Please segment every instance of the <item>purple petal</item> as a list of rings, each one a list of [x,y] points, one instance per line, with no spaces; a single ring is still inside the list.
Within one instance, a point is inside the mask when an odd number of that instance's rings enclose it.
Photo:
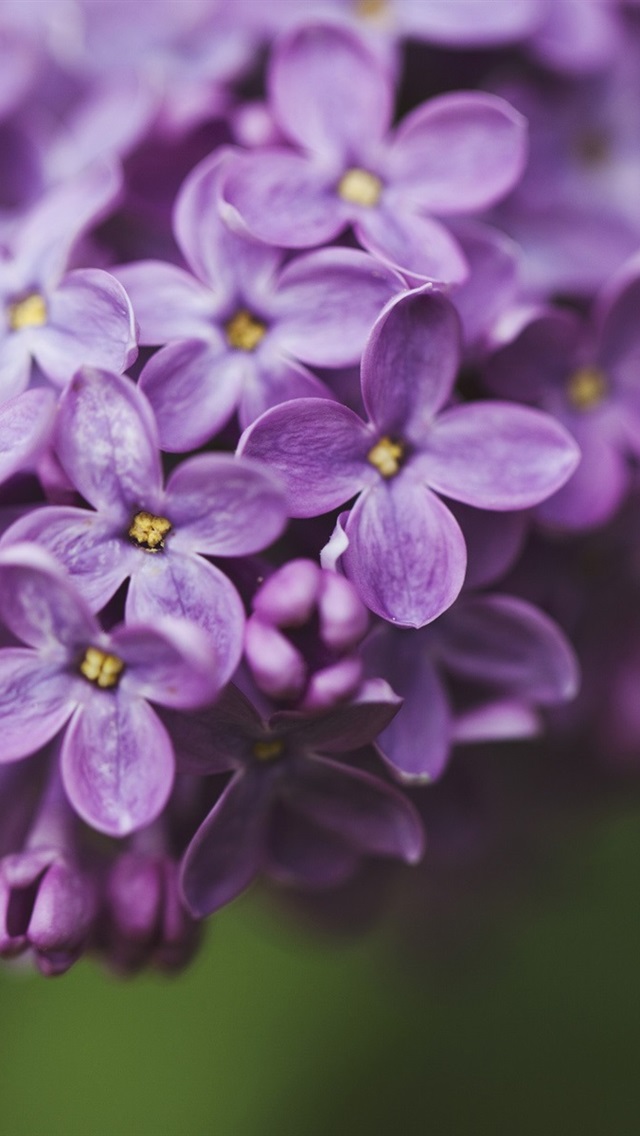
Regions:
[[[300,817],[292,807],[287,807],[279,800],[275,805],[273,821],[270,826],[266,856],[265,871],[280,882],[292,886],[304,888],[320,888],[335,887],[351,877],[359,864],[359,856],[341,840],[311,822],[307,816]]]
[[[327,713],[310,716],[300,712],[282,711],[273,715],[269,724],[272,729],[290,738],[291,744],[297,750],[334,754],[354,750],[372,742],[394,717],[402,702],[387,683],[380,679],[373,679],[363,685],[356,698],[351,702],[333,707]]]
[[[130,581],[126,604],[127,621],[156,622],[159,616],[171,616],[191,620],[208,634],[215,649],[216,663],[212,670],[218,690],[231,676],[239,663],[242,652],[245,618],[243,605],[233,584],[222,572],[200,556],[173,552],[151,555],[141,550],[141,565]]]
[[[174,776],[174,756],[169,736],[153,710],[142,700],[127,697],[122,691],[117,693],[97,691],[86,704],[77,710],[66,732],[61,751],[61,771],[66,792],[75,811],[92,827],[111,836],[122,837],[151,823],[163,809],[171,792]]]
[[[389,621],[405,626],[420,627],[432,621],[453,603],[463,585],[466,563],[466,549],[461,531],[449,509],[424,486],[406,474],[400,475],[362,495],[350,512],[346,528],[349,544],[341,559],[344,571],[370,609]]]
[[[229,683],[222,692],[214,705],[185,714],[162,710],[160,715],[170,731],[180,762],[180,768],[201,776],[229,771],[245,765],[249,757],[251,743],[264,738],[264,723],[253,706],[237,687]]]
[[[403,273],[415,285],[428,281],[444,285],[463,283],[469,275],[469,266],[462,250],[455,237],[440,222],[420,215],[406,198],[395,195],[376,209],[371,209],[361,215],[354,226],[357,237],[364,248],[391,267]]]
[[[222,685],[219,675],[218,661],[209,638],[200,627],[184,619],[170,619],[166,617],[157,620],[154,628],[130,625],[118,627],[112,635],[113,649],[126,665],[121,684],[124,689],[134,691],[136,695],[164,706],[185,709],[201,706],[215,697]]]
[[[35,545],[22,543],[0,548],[0,617],[18,639],[35,648],[50,648],[59,643],[71,652],[100,634],[99,626],[64,571],[46,552]]]
[[[183,896],[192,915],[199,918],[210,914],[233,899],[251,883],[263,866],[270,796],[264,776],[240,773],[230,782],[212,811],[197,831],[186,852],[182,866],[180,883]]]
[[[73,483],[85,499],[97,509],[125,518],[134,510],[143,506],[155,512],[161,485],[161,470],[155,425],[151,409],[143,395],[127,377],[84,367],[74,377],[61,398],[57,429],[57,452],[62,465]]]
[[[284,355],[276,355],[275,350],[265,351],[257,356],[253,365],[247,360],[245,384],[238,408],[238,417],[241,428],[246,429],[256,421],[265,411],[294,399],[323,398],[335,400],[335,395],[325,384],[302,365]]]
[[[463,531],[468,557],[465,590],[484,587],[501,579],[515,563],[521,554],[530,525],[530,516],[527,512],[499,513],[475,509],[457,502],[452,502],[452,511]]]
[[[456,715],[453,731],[453,739],[456,744],[466,744],[493,741],[519,739],[534,737],[541,733],[542,726],[539,715],[528,705],[514,699],[505,699],[488,702]]]
[[[386,303],[405,286],[401,277],[361,251],[347,248],[332,248],[315,251],[294,260],[281,273],[274,311],[277,321],[274,334],[283,350],[302,361],[316,366],[339,367],[356,364],[359,360],[372,324]]]
[[[537,410],[500,402],[477,402],[445,411],[434,423],[428,435],[428,447],[420,459],[421,467],[431,487],[447,496],[479,508],[509,511],[529,507],[548,497],[566,482],[578,464],[579,452],[577,445],[566,429],[548,414]]]
[[[110,274],[99,269],[79,269],[66,275],[57,289],[50,297],[48,322],[33,339],[33,353],[41,369],[54,382],[64,386],[79,367],[87,365],[121,373],[136,359],[137,345],[134,315],[129,299],[121,284]]]
[[[100,611],[129,574],[136,558],[136,550],[124,541],[123,534],[113,530],[115,525],[92,511],[70,507],[47,506],[30,512],[15,522],[2,537],[2,546],[22,541],[33,541],[46,550],[65,567],[81,595],[93,611]]]
[[[462,597],[443,622],[440,652],[444,664],[458,676],[500,688],[512,695],[541,704],[553,704],[575,697],[579,683],[578,664],[573,650],[557,624],[545,614],[526,601],[507,595]]]
[[[398,857],[409,863],[416,863],[422,856],[424,848],[424,835],[420,818],[412,805],[402,794],[371,775],[325,759],[316,757],[297,763],[296,778],[285,797],[293,807],[321,827],[339,836],[358,850],[366,854]]]
[[[286,150],[274,149],[236,156],[229,166],[224,180],[223,191],[225,203],[224,217],[233,228],[246,235],[279,247],[303,248],[326,243],[336,236],[346,225],[342,204],[334,190],[334,178],[308,160]]]
[[[631,485],[631,471],[627,461],[614,442],[603,433],[599,433],[597,423],[587,422],[581,424],[575,421],[572,425],[581,450],[581,460],[576,470],[561,489],[538,506],[536,516],[549,526],[574,532],[597,527],[613,517],[624,499]]]
[[[478,4],[477,0],[410,0],[403,7],[403,20],[406,31],[414,38],[423,38],[431,42],[465,48],[471,45],[491,45],[512,39],[518,39],[533,29],[541,18],[539,0],[492,0],[486,4]]]
[[[141,373],[139,386],[150,402],[156,418],[161,448],[170,452],[185,452],[199,447],[211,439],[227,422],[236,408],[248,375],[253,369],[253,361],[243,353],[227,351],[223,345],[212,341],[188,340],[173,343],[157,352],[148,362]]]
[[[527,154],[526,120],[505,100],[485,92],[455,92],[442,95],[418,107],[406,117],[398,128],[390,156],[394,177],[410,190],[423,209],[443,215],[485,210],[505,195],[517,182],[524,168]]]
[[[161,345],[177,339],[202,338],[208,335],[212,318],[217,309],[214,296],[210,290],[182,269],[166,262],[149,260],[120,266],[113,273],[128,292],[140,330],[139,340],[142,345]]]
[[[282,486],[270,469],[252,462],[248,459],[210,453],[196,456],[180,464],[172,474],[166,488],[166,512],[176,527],[171,547],[184,551],[194,551],[216,556],[241,556],[256,552],[268,546],[280,535],[286,525],[287,517]]]
[[[347,159],[382,139],[388,129],[393,109],[394,90],[390,74],[368,50],[362,40],[348,29],[329,24],[307,24],[295,30],[281,41],[274,55],[269,76],[270,97],[279,126],[295,142],[322,155],[331,154]]]
[[[381,433],[409,437],[416,433],[423,434],[425,424],[449,398],[454,384],[460,360],[460,324],[455,310],[449,301],[427,289],[421,289],[397,298],[378,319],[370,335],[362,361],[362,393],[367,412]]]
[[[26,390],[30,379],[32,368],[32,360],[30,347],[31,337],[20,332],[14,332],[0,337],[0,389],[2,400],[12,398]]]
[[[48,440],[52,431],[56,407],[55,397],[51,391],[42,388],[28,390],[0,404],[0,482],[25,469],[36,457]]]
[[[375,440],[368,427],[348,408],[328,400],[301,399],[270,409],[242,435],[237,453],[260,460],[279,473],[284,484],[289,515],[293,517],[308,517],[324,513],[348,500],[365,485],[377,481],[376,471],[365,459]]]
[[[0,762],[10,762],[36,752],[60,730],[73,711],[72,681],[59,664],[48,663],[34,651],[10,648],[0,650],[0,718],[2,722],[2,745],[0,749]]]

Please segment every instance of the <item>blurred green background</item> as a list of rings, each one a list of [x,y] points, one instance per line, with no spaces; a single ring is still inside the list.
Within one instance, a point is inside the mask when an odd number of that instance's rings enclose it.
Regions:
[[[563,850],[545,895],[526,896],[504,923],[494,925],[477,958],[472,948],[447,968],[414,951],[408,960],[387,928],[351,942],[313,939],[255,895],[239,901],[215,920],[200,958],[185,974],[172,979],[145,976],[122,982],[87,961],[54,982],[5,970],[0,978],[0,1129],[9,1136],[323,1136],[462,1134],[573,1136],[635,1136],[640,1130],[639,1052],[640,884],[640,814],[632,810],[602,819]]]

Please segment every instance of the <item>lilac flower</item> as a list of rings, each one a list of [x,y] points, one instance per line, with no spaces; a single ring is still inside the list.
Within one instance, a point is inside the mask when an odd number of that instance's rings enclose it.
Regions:
[[[33,463],[49,440],[53,426],[56,404],[55,397],[51,391],[41,388],[26,391],[0,404],[0,485],[13,475],[27,468]]]
[[[239,452],[267,462],[283,476],[291,516],[313,516],[328,511],[360,493],[345,525],[348,546],[341,559],[344,572],[354,582],[363,601],[376,613],[402,625],[421,626],[436,618],[453,602],[463,583],[466,558],[464,540],[458,524],[437,493],[479,508],[508,511],[526,508],[547,497],[566,481],[578,462],[577,448],[565,430],[549,416],[500,402],[477,402],[441,410],[451,395],[459,360],[459,332],[455,312],[448,301],[422,288],[389,304],[372,331],[362,362],[362,392],[370,420],[367,424],[347,408],[327,401],[302,399],[268,411],[242,436]]]
[[[221,687],[219,665],[202,631],[186,621],[156,619],[155,627],[121,626],[107,636],[63,572],[47,554],[35,546],[26,544],[0,550],[0,617],[23,647],[7,647],[0,650],[0,703],[3,731],[1,762],[11,762],[31,755],[66,726],[59,757],[64,788],[74,809],[89,825],[117,837],[149,824],[163,808],[173,785],[174,757],[170,739],[147,700],[185,709],[206,702]]]
[[[63,386],[79,366],[86,364],[122,371],[136,358],[137,350],[132,306],[121,284],[102,269],[88,268],[63,272],[73,245],[82,232],[111,203],[119,185],[109,164],[94,167],[74,182],[55,191],[40,201],[11,234],[11,249],[0,260],[0,395],[4,400],[23,391],[29,384],[33,360],[50,381]]]
[[[480,92],[459,92],[438,97],[412,111],[388,138],[393,103],[393,85],[389,74],[356,36],[335,25],[311,24],[289,33],[277,47],[268,77],[276,125],[303,153],[278,147],[236,156],[225,175],[222,194],[228,206],[224,216],[238,229],[276,246],[300,248],[328,242],[351,224],[360,243],[372,253],[416,279],[451,282],[463,280],[468,269],[457,242],[435,216],[452,216],[482,211],[503,197],[519,178],[525,161],[525,124],[520,115],[503,100]]]
[[[545,522],[565,529],[578,530],[600,525],[614,515],[631,485],[632,475],[631,459],[640,456],[640,334],[637,317],[640,294],[640,257],[636,256],[605,286],[596,302],[592,320],[587,324],[573,313],[545,308],[524,308],[503,320],[503,335],[509,339],[487,362],[485,372],[490,387],[501,395],[531,402],[553,413],[570,431],[580,445],[582,460],[570,480],[554,495],[537,507],[537,515]]]
[[[368,629],[368,615],[352,585],[341,575],[320,569],[312,560],[295,559],[280,567],[262,584],[252,601],[253,613],[248,620],[245,633],[245,656],[255,683],[270,698],[297,703],[297,708],[311,711],[326,710],[335,703],[355,695],[362,678],[362,662],[356,648]]]
[[[126,604],[127,618],[144,622],[165,614],[191,618],[207,631],[216,647],[218,665],[227,681],[241,657],[245,610],[231,581],[203,556],[241,556],[265,547],[279,535],[287,519],[281,488],[271,472],[247,460],[220,454],[201,454],[177,466],[163,490],[161,465],[152,413],[143,395],[127,378],[89,369],[78,372],[60,400],[55,439],[56,453],[71,482],[96,511],[63,506],[50,506],[35,510],[17,522],[3,537],[4,543],[31,539],[49,550],[67,569],[94,611],[101,609],[126,578],[131,577]]]
[[[300,396],[331,397],[329,391],[303,364],[334,368],[357,363],[373,321],[388,300],[405,286],[401,278],[358,250],[336,248],[312,252],[283,267],[282,254],[231,233],[216,210],[220,176],[229,160],[227,150],[202,162],[188,178],[175,204],[175,231],[184,256],[196,276],[168,263],[149,261],[122,266],[117,275],[130,295],[140,326],[140,341],[145,344],[171,344],[152,358],[143,370],[140,384],[154,408],[163,449],[185,451],[205,443],[222,427],[237,407],[243,428],[272,405]]]
[[[527,736],[539,729],[534,708],[560,703],[574,697],[578,686],[578,670],[575,654],[557,624],[532,605],[509,595],[463,596],[438,622],[418,631],[401,631],[381,623],[362,646],[368,673],[385,677],[404,700],[400,712],[383,732],[378,743],[392,770],[406,780],[434,780],[443,774],[453,743]],[[477,697],[462,713],[453,707],[450,676],[472,685]]]
[[[295,886],[327,887],[352,874],[363,855],[398,857],[414,864],[423,851],[423,833],[414,809],[401,794],[370,774],[331,759],[370,743],[397,711],[398,701],[384,682],[366,683],[356,700],[311,717],[297,712],[278,712],[266,723],[237,688],[229,687],[217,705],[172,726],[181,757],[193,771],[206,774],[233,769],[235,774],[190,843],[182,865],[181,887],[189,909],[198,918],[213,911],[238,895],[261,872]]]

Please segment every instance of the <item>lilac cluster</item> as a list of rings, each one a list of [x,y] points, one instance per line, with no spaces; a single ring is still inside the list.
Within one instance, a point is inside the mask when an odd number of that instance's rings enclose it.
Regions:
[[[592,616],[603,562],[631,610],[640,590],[636,471],[640,448],[640,241],[637,63],[640,51],[640,9],[626,0],[180,0],[4,0],[0,28],[0,955],[29,953],[42,974],[61,974],[88,949],[121,971],[182,967],[198,945],[200,922],[261,876],[299,892],[341,894],[381,859],[416,864],[423,856],[426,826],[444,837],[456,788],[455,747],[551,734],[585,739],[627,766],[640,743],[634,681],[640,674],[640,641],[634,621]]]

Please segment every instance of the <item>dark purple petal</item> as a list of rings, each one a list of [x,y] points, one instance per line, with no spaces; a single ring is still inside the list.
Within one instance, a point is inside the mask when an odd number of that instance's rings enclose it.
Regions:
[[[343,568],[370,609],[391,622],[406,626],[419,627],[432,621],[453,603],[463,585],[466,563],[466,549],[461,531],[449,509],[423,485],[407,475],[400,475],[388,482],[381,483],[360,497],[349,514],[346,529],[349,544],[342,557]]]
[[[387,683],[380,679],[373,679],[363,685],[356,699],[346,704],[335,706],[327,713],[310,716],[304,713],[285,711],[277,712],[270,720],[270,727],[280,734],[288,736],[291,747],[297,750],[334,754],[354,750],[372,742],[394,717],[401,705],[401,701]]]
[[[427,423],[451,396],[460,360],[460,326],[457,314],[451,303],[427,288],[405,294],[394,301],[375,323],[362,359],[362,393],[367,412],[381,433],[404,437],[421,436]]]
[[[59,644],[71,652],[101,634],[97,622],[75,589],[64,571],[48,553],[33,544],[20,543],[0,549],[0,617],[18,639],[32,647],[49,649]]]
[[[405,118],[397,130],[390,157],[394,177],[405,186],[410,187],[421,208],[442,215],[472,212],[486,209],[506,194],[517,182],[524,168],[527,154],[526,120],[506,100],[485,92],[455,92],[442,95],[418,107]]]
[[[335,887],[351,877],[359,864],[359,856],[341,840],[315,824],[306,816],[299,816],[294,809],[278,800],[274,808],[274,815],[270,827],[266,852],[265,871],[281,883],[302,888],[320,888]]]
[[[191,913],[199,918],[210,914],[234,898],[248,886],[263,867],[270,799],[264,777],[240,773],[230,782],[212,811],[197,831],[186,852],[182,866],[180,884],[184,899]]]
[[[253,706],[237,687],[229,683],[222,692],[214,705],[185,714],[162,710],[161,716],[169,730],[180,761],[181,768],[202,776],[231,770],[245,765],[251,756],[251,746],[253,742],[264,738],[265,725]]]
[[[362,40],[349,30],[335,25],[310,23],[296,29],[281,41],[274,55],[269,75],[269,87],[271,100],[279,126],[295,142],[322,155],[331,154],[346,159],[381,140],[388,129],[393,109],[394,90],[390,74],[368,50]]]
[[[398,857],[409,863],[416,863],[422,856],[424,848],[424,835],[420,819],[415,809],[402,794],[370,774],[318,757],[298,763],[295,777],[284,797],[293,807],[321,827],[339,836],[360,852],[375,855]]]
[[[568,431],[550,415],[534,409],[498,402],[477,402],[445,411],[434,423],[428,435],[428,448],[420,458],[421,468],[431,487],[452,498],[479,508],[510,511],[529,507],[548,497],[566,482],[578,464],[580,451]]]
[[[285,490],[289,516],[308,517],[324,513],[346,501],[368,483],[374,483],[379,475],[365,459],[375,440],[369,429],[353,411],[332,401],[316,399],[301,399],[270,409],[242,435],[238,449],[239,453],[262,461],[280,474]]]
[[[161,448],[170,452],[185,452],[199,447],[212,438],[227,422],[236,408],[249,373],[253,370],[254,364],[244,353],[227,351],[222,343],[216,341],[188,340],[171,344],[158,351],[148,362],[141,373],[139,386],[150,402],[156,418]]]
[[[32,462],[46,443],[52,431],[56,406],[56,401],[52,392],[43,388],[36,388],[24,392],[0,404],[0,482],[4,481],[16,473],[20,472]]]
[[[174,777],[174,756],[169,736],[153,710],[142,700],[127,697],[124,692],[96,691],[86,703],[77,710],[66,732],[61,751],[61,771],[66,792],[74,809],[90,826],[115,837],[122,837],[151,823],[163,809],[171,791]]]
[[[151,409],[143,395],[127,377],[85,367],[74,377],[61,398],[58,417],[56,447],[61,464],[77,489],[95,508],[124,519],[142,505],[155,512],[162,479],[155,424]]]
[[[37,751],[58,732],[70,716],[74,708],[72,681],[59,664],[44,661],[35,651],[12,648],[0,650],[0,716],[2,735],[0,750],[0,762],[10,762],[27,756]]]
[[[171,547],[184,551],[196,551],[215,556],[243,556],[268,547],[281,533],[287,521],[283,489],[276,475],[267,467],[253,462],[248,459],[210,453],[196,456],[180,464],[172,474],[166,487],[166,507],[168,516],[176,527]]]
[[[182,269],[172,264],[160,261],[144,261],[119,266],[114,273],[129,295],[139,327],[140,344],[161,345],[177,339],[202,338],[209,333],[212,318],[217,309],[214,296],[210,290]]]
[[[222,572],[200,556],[174,552],[151,555],[140,550],[140,567],[131,578],[126,603],[126,614],[129,621],[156,623],[159,616],[172,616],[190,620],[200,626],[210,637],[216,652],[215,678],[218,688],[231,677],[241,657],[245,620],[244,609],[238,593],[231,582]]]

